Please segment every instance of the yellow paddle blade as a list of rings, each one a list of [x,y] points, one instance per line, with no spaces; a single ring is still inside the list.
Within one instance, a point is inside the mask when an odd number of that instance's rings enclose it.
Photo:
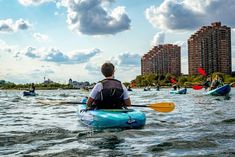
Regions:
[[[173,102],[158,102],[160,103],[156,103],[148,105],[148,107],[152,108],[154,110],[161,112],[171,112],[173,109],[174,111],[175,105]]]

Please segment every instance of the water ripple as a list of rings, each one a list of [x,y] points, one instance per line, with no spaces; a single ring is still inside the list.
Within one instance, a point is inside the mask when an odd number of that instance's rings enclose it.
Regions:
[[[33,97],[22,97],[22,91],[0,91],[0,156],[35,156],[59,157],[68,156],[157,156],[234,156],[235,134],[235,120],[234,113],[235,107],[234,88],[231,92],[230,99],[226,99],[223,97],[215,97],[202,95],[203,91],[194,91],[189,89],[189,94],[183,95],[169,95],[170,89],[161,89],[161,91],[150,91],[144,92],[142,88],[129,93],[133,104],[147,104],[167,101],[176,103],[176,109],[169,113],[162,113],[154,111],[148,108],[134,108],[142,111],[146,114],[147,120],[144,128],[127,130],[119,129],[95,130],[87,128],[79,123],[77,116],[77,104],[60,104],[61,101],[79,101],[89,93],[81,90],[60,90],[38,91],[39,96]]]

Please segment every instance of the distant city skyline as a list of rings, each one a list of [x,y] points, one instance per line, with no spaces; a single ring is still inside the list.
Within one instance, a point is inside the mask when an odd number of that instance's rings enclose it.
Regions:
[[[220,21],[224,25],[231,27],[232,57],[232,70],[235,71],[235,14],[233,13],[235,9],[235,1],[229,0],[210,0],[206,1],[198,0],[193,1],[189,0],[153,0],[149,1],[137,0],[132,1],[122,0],[25,0],[0,0],[0,80],[4,80],[17,83],[42,82],[44,77],[49,78],[56,82],[66,82],[71,78],[74,80],[96,82],[103,78],[100,72],[100,67],[104,62],[108,60],[114,63],[116,67],[116,78],[122,81],[129,81],[141,74],[141,65],[140,60],[143,55],[155,45],[172,43],[181,46],[181,73],[188,74],[188,54],[187,41],[190,36],[203,25],[208,25],[213,22]]]

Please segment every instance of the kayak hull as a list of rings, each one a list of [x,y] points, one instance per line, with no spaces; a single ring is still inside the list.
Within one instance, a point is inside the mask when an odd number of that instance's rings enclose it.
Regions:
[[[25,91],[23,92],[23,96],[36,96],[37,94],[35,92]]]
[[[227,84],[223,86],[212,90],[205,93],[203,94],[208,95],[219,96],[223,96],[227,94],[231,91],[231,86],[228,84]]]
[[[184,89],[176,90],[174,90],[170,91],[170,94],[186,94],[187,93],[187,89],[185,87]]]
[[[109,128],[140,128],[144,126],[146,121],[146,119],[145,114],[139,111],[131,109],[113,109],[91,110],[85,111],[86,105],[79,105],[78,110],[78,116],[81,122],[82,123],[89,127],[98,129]]]

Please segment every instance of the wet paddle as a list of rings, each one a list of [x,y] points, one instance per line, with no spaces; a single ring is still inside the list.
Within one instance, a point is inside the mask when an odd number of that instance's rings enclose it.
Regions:
[[[195,90],[200,90],[204,87],[199,85],[195,85],[191,87]]]
[[[233,84],[235,84],[235,82],[233,82],[229,84],[231,85],[229,86],[233,87]]]
[[[174,111],[175,105],[173,102],[158,102],[160,103],[156,103],[145,105],[131,105],[131,107],[148,107],[156,111],[161,112],[171,112],[173,109]],[[61,102],[58,104],[84,104],[86,103],[78,102]]]
[[[161,112],[171,112],[173,109],[174,111],[175,105],[173,102],[158,102],[160,103],[156,103],[147,105],[132,105],[132,107],[148,107],[156,111]]]
[[[198,67],[198,71],[201,75],[206,76],[206,73],[204,69],[200,67],[199,69]],[[199,90],[203,89],[203,86],[199,85],[195,85],[191,87],[195,90]]]
[[[201,75],[206,76],[206,73],[204,69],[202,68],[198,68],[198,71]]]
[[[173,79],[169,80],[172,82],[170,83],[177,83],[177,81]]]

